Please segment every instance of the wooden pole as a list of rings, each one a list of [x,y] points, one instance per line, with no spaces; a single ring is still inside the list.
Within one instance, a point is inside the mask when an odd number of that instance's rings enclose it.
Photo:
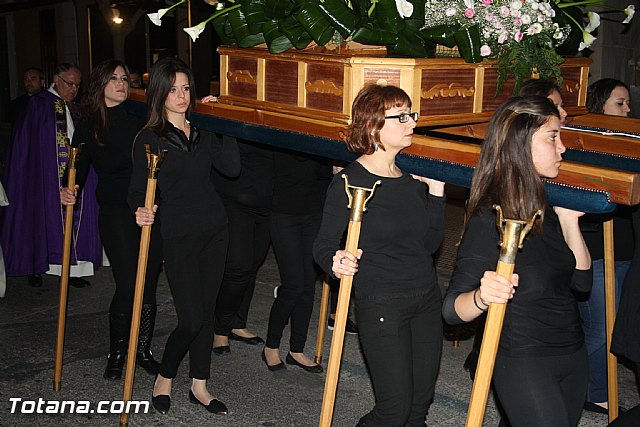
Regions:
[[[346,323],[353,280],[353,276],[343,275],[341,279],[335,319],[324,391],[320,420],[320,427],[331,427],[336,392],[338,380],[343,347]],[[344,173],[342,176],[345,181],[345,190],[349,200],[350,216],[345,249],[353,254],[357,253],[363,212],[366,210],[366,204],[373,195],[376,186],[381,182],[377,181],[371,189],[349,186],[347,177]],[[352,197],[350,190],[354,191]]]
[[[494,367],[506,308],[506,304],[491,304],[489,308],[475,377],[473,385],[470,403],[466,421],[466,427],[481,427],[483,422],[491,379]],[[536,212],[530,221],[503,219],[500,207],[496,205],[495,207],[498,212],[497,221],[501,236],[501,250],[496,272],[503,277],[510,279],[515,267],[515,261],[518,249],[522,247],[524,238],[541,212]]]
[[[605,308],[607,363],[608,385],[608,418],[610,423],[618,417],[618,383],[617,360],[616,356],[610,352],[611,343],[616,314],[615,262],[614,253],[613,219],[603,222],[604,255],[605,285]]]
[[[146,272],[151,231],[152,226],[142,226],[139,250],[139,254],[130,331],[126,369],[123,401],[126,403],[132,399],[133,384],[135,372],[138,341]],[[153,209],[157,180],[157,175],[164,153],[157,154],[151,154],[148,145],[146,145],[149,172],[147,183],[144,206],[149,209]],[[128,426],[128,413],[124,410],[120,416],[120,426],[124,427]]]
[[[330,279],[328,273],[322,283],[322,293],[320,307],[320,312],[318,330],[316,340],[316,348],[314,361],[318,364],[322,364],[322,358],[325,332],[327,325],[328,311],[329,307],[330,287],[329,283]]]
[[[71,239],[73,231],[73,213],[74,205],[66,205],[65,210],[62,268],[60,280],[60,288],[58,318],[53,386],[54,391],[60,391],[61,387],[61,383],[66,319],[66,315],[68,295],[68,286],[70,267],[70,257]],[[71,147],[67,138],[68,165],[67,163],[68,177],[68,187],[72,189],[75,187],[76,171],[76,162],[80,151],[80,147]]]

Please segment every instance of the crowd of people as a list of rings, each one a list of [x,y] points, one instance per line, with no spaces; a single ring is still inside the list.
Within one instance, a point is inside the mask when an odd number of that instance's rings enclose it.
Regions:
[[[270,371],[286,369],[286,363],[318,375],[324,369],[305,354],[317,278],[324,272],[335,283],[343,276],[352,276],[356,325],[349,321],[347,332],[358,333],[375,393],[375,406],[358,421],[358,426],[423,426],[434,395],[442,348],[442,319],[451,324],[473,321],[485,314],[491,304],[506,304],[505,320],[496,358],[493,383],[505,426],[576,426],[584,409],[600,412],[607,411],[602,221],[613,219],[616,232],[616,277],[619,311],[611,350],[640,366],[640,350],[637,242],[640,218],[637,207],[621,207],[609,216],[595,216],[548,204],[543,180],[557,177],[565,149],[560,134],[566,119],[560,88],[545,80],[530,80],[516,97],[505,100],[493,114],[473,176],[463,233],[447,295],[441,296],[433,258],[444,236],[445,183],[399,169],[395,157],[411,144],[418,117],[407,94],[397,86],[368,84],[356,96],[345,144],[358,158],[334,176],[330,160],[265,147],[198,128],[188,120],[196,101],[193,72],[179,59],[163,58],[153,66],[146,82],[147,120],[129,113],[126,105],[130,87],[140,87],[141,77],[119,60],[107,60],[94,67],[80,103],[76,102],[83,75],[75,64],[59,64],[47,90],[41,69],[29,68],[24,75],[25,94],[15,101],[12,135],[2,179],[10,205],[4,209],[0,240],[8,276],[27,276],[29,285],[42,287],[42,274],[60,274],[64,207],[74,205],[71,286],[89,287],[88,277],[103,264],[103,249],[113,273],[115,291],[109,307],[109,349],[103,377],[118,381],[126,363],[141,227],[151,227],[150,242],[136,363],[155,377],[151,404],[163,415],[171,408],[172,383],[185,356],[189,354],[190,401],[217,415],[229,412],[211,378],[212,357],[232,352],[231,341],[263,347],[259,356]],[[495,205],[500,205],[506,218],[528,220],[533,210],[543,211],[521,250],[513,276],[505,279],[495,272],[499,252]],[[257,273],[271,242],[282,279],[262,338],[246,326]],[[604,79],[590,85],[586,105],[595,114],[628,116],[629,88],[618,80]],[[358,251],[343,250],[349,216],[343,173],[352,185],[369,188],[379,182],[362,226]],[[166,272],[178,322],[167,338],[160,363],[152,354],[158,275]],[[145,207],[148,152],[162,156],[153,208]],[[67,143],[80,148],[75,186],[68,185]],[[280,350],[285,326],[291,326],[288,350],[283,362]],[[630,419],[637,407],[621,417],[618,424]]]

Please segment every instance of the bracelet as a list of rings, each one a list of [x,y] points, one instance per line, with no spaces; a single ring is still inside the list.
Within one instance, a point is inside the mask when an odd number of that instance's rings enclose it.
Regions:
[[[485,306],[485,308],[480,307],[476,299],[476,296],[479,290],[479,288],[476,288],[473,294],[473,300],[474,304],[480,311],[485,312],[487,311],[489,307],[487,306]],[[483,305],[485,305],[484,302],[481,301]]]

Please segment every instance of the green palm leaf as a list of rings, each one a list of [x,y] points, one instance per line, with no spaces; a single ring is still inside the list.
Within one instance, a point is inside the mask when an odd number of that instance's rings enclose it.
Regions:
[[[262,26],[265,40],[269,48],[270,53],[275,54],[283,52],[293,47],[294,47],[290,40],[279,30],[278,25],[278,21],[274,20],[270,20],[264,22]]]
[[[324,0],[319,6],[336,30],[345,38],[349,37],[356,29],[360,18],[347,5],[343,0]]]
[[[292,13],[300,23],[318,45],[322,46],[328,42],[335,33],[335,29],[329,20],[320,8],[319,4],[311,1],[301,1],[296,3],[296,12]]]
[[[256,34],[262,32],[262,25],[267,19],[265,13],[265,0],[242,0],[241,3],[243,12],[251,34]]]
[[[264,8],[266,17],[270,19],[276,19],[283,18],[291,13],[295,3],[291,0],[265,0],[264,3],[265,4]]]
[[[223,45],[231,45],[236,44],[236,40],[227,16],[226,14],[215,18],[212,22],[213,27],[216,32],[221,40]]]
[[[279,20],[278,30],[286,36],[292,45],[298,49],[304,49],[313,39],[298,20],[292,16],[288,16],[283,19]]]
[[[242,8],[232,10],[228,14],[228,19],[235,37],[238,46],[244,48],[254,46],[265,42],[262,32],[255,34],[252,33],[247,22],[245,15]]]

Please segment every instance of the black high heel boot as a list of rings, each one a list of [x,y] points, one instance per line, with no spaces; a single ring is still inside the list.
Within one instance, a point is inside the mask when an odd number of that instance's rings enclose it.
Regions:
[[[121,313],[109,313],[110,344],[110,349],[106,367],[103,376],[106,379],[116,380],[121,378],[124,365],[127,353],[130,322],[130,315]]]
[[[157,375],[159,370],[159,364],[153,357],[151,346],[155,324],[157,306],[150,304],[143,304],[142,309],[136,360],[137,365],[143,368],[150,374]]]

